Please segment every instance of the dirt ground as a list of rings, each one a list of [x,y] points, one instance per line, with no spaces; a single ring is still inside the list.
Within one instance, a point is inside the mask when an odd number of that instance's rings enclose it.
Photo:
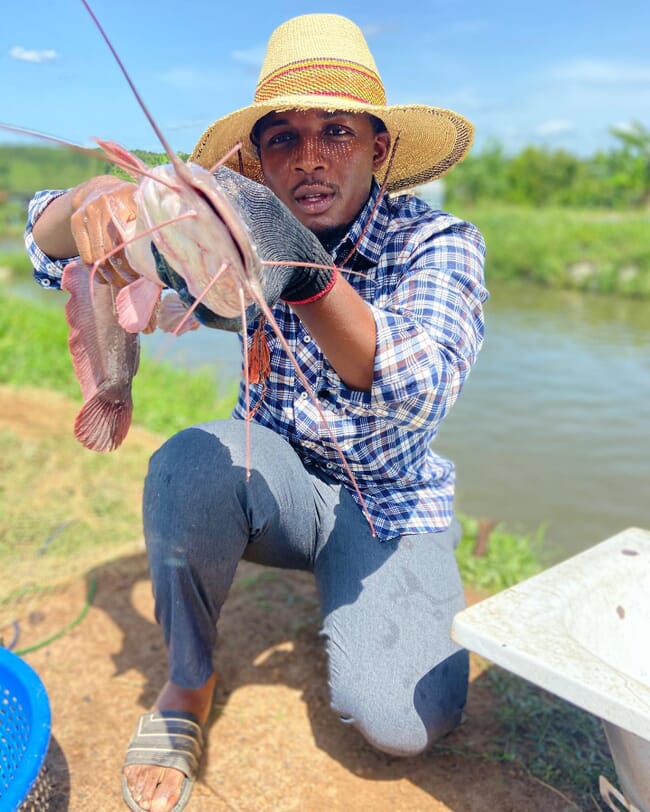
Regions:
[[[325,660],[318,635],[318,606],[313,580],[308,574],[273,571],[243,562],[221,619],[218,686],[201,773],[187,812],[290,812],[444,812],[561,812],[577,808],[520,768],[482,757],[498,729],[493,713],[494,699],[484,677],[485,666],[474,657],[466,723],[425,756],[403,760],[373,751],[354,730],[339,723],[328,707]],[[20,629],[19,650],[44,640],[78,618],[92,585],[97,587],[84,620],[57,639],[24,656],[42,678],[48,692],[53,714],[52,740],[47,759],[46,809],[56,812],[110,812],[126,809],[121,799],[120,774],[123,755],[138,715],[150,706],[165,678],[164,651],[159,630],[153,619],[150,584],[141,539],[133,539],[132,550],[49,592],[14,603],[12,610]],[[34,401],[32,413],[28,404],[22,404],[17,417],[23,425],[43,421],[43,401]],[[0,400],[0,413],[6,425],[9,405]]]

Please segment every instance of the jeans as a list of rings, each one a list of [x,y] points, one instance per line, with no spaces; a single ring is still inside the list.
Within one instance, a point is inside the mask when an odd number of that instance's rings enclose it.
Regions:
[[[415,755],[459,724],[467,693],[469,655],[449,638],[452,618],[465,604],[454,552],[461,531],[456,520],[446,532],[405,536],[382,542],[373,537],[364,515],[344,487],[305,465],[287,441],[265,427],[252,423],[250,480],[246,478],[246,424],[236,419],[199,424],[172,437],[152,456],[144,490],[144,526],[157,614],[168,650],[169,679],[186,688],[198,688],[212,675],[219,614],[226,599],[240,558],[274,567],[313,571],[321,601],[322,631],[328,657],[331,707],[344,722],[355,725],[374,747],[394,755]]]

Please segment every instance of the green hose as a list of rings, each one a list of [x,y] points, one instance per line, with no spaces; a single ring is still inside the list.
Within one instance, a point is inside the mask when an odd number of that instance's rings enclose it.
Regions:
[[[39,642],[13,652],[20,656],[34,651],[43,648],[64,635],[78,625],[83,621],[91,605],[95,595],[97,586],[96,578],[92,578],[89,582],[87,594],[85,603],[77,618],[49,637]]]

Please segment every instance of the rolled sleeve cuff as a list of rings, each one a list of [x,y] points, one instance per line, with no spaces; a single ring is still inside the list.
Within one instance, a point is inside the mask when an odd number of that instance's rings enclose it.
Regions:
[[[47,288],[59,289],[61,285],[61,276],[66,265],[79,257],[73,257],[58,259],[53,259],[47,256],[39,247],[34,240],[32,232],[33,226],[47,206],[54,200],[64,194],[66,190],[46,191],[37,193],[29,205],[27,222],[24,237],[26,249],[33,267],[33,276],[42,287]]]

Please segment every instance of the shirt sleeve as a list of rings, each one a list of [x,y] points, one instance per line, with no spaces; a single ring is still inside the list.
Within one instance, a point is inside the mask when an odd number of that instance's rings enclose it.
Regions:
[[[39,284],[46,288],[60,289],[63,270],[68,263],[78,257],[74,257],[59,259],[53,259],[47,256],[38,246],[34,240],[32,232],[34,225],[47,206],[55,199],[63,194],[68,190],[46,190],[37,192],[30,202],[28,209],[27,223],[24,236],[26,249],[32,263],[34,277]]]
[[[456,400],[482,345],[484,334],[483,302],[487,299],[483,273],[485,246],[481,233],[471,224],[458,221],[442,232],[425,237],[419,232],[402,251],[401,256],[407,256],[400,281],[387,304],[381,307],[371,305],[376,323],[376,346],[373,385],[370,392],[351,391],[338,379],[339,408],[361,415],[377,414],[389,422],[412,431],[430,429],[440,422]]]

